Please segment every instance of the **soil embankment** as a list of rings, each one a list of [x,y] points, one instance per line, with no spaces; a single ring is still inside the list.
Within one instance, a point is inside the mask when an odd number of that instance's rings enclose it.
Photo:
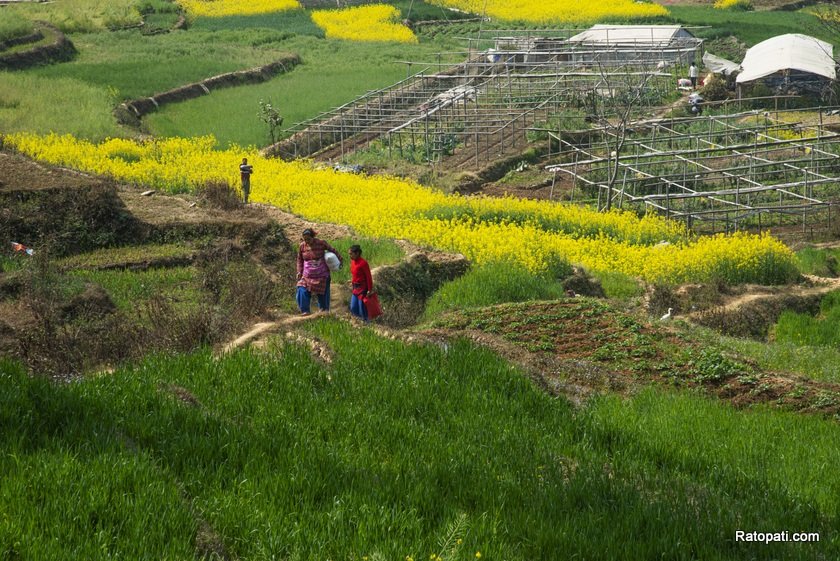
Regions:
[[[17,70],[39,65],[70,60],[77,52],[71,41],[60,31],[46,22],[38,22],[38,28],[33,34],[3,43],[0,47],[0,70]]]

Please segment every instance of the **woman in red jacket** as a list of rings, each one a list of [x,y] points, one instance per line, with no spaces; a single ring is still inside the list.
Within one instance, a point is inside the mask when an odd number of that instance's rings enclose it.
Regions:
[[[362,251],[360,245],[354,245],[349,248],[349,254],[351,258],[351,280],[352,294],[350,302],[350,310],[352,315],[360,318],[367,323],[368,315],[366,307],[363,300],[373,288],[373,283],[370,268],[366,260],[362,258]]]

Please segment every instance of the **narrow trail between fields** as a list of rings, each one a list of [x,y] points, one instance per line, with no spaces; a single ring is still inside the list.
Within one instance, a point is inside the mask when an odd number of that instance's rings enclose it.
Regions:
[[[771,287],[764,286],[755,287],[744,293],[730,297],[716,307],[719,312],[729,312],[734,311],[758,300],[785,297],[805,297],[823,294],[836,290],[840,290],[840,278],[821,277],[812,275],[803,275],[807,283],[793,286]],[[705,309],[685,314],[681,317],[688,319],[696,318],[705,313]]]

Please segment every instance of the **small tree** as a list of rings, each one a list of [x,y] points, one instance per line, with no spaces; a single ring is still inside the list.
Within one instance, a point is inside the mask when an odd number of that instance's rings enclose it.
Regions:
[[[612,197],[620,167],[620,160],[633,114],[640,112],[645,104],[645,96],[649,95],[648,86],[654,74],[654,69],[623,67],[618,69],[605,67],[599,60],[598,65],[600,79],[589,92],[587,104],[590,112],[590,119],[601,128],[605,136],[607,151],[607,168],[606,201],[601,207],[599,194],[599,210],[611,211],[612,205]]]
[[[259,101],[260,110],[258,114],[259,118],[267,125],[270,139],[272,145],[276,143],[277,139],[277,133],[283,122],[283,118],[269,99],[267,103],[262,100]]]

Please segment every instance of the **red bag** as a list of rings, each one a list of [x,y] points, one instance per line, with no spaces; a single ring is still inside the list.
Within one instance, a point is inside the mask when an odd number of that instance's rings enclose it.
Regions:
[[[365,296],[362,297],[362,301],[365,306],[367,311],[368,319],[373,319],[382,315],[382,311],[377,294],[372,291]]]

